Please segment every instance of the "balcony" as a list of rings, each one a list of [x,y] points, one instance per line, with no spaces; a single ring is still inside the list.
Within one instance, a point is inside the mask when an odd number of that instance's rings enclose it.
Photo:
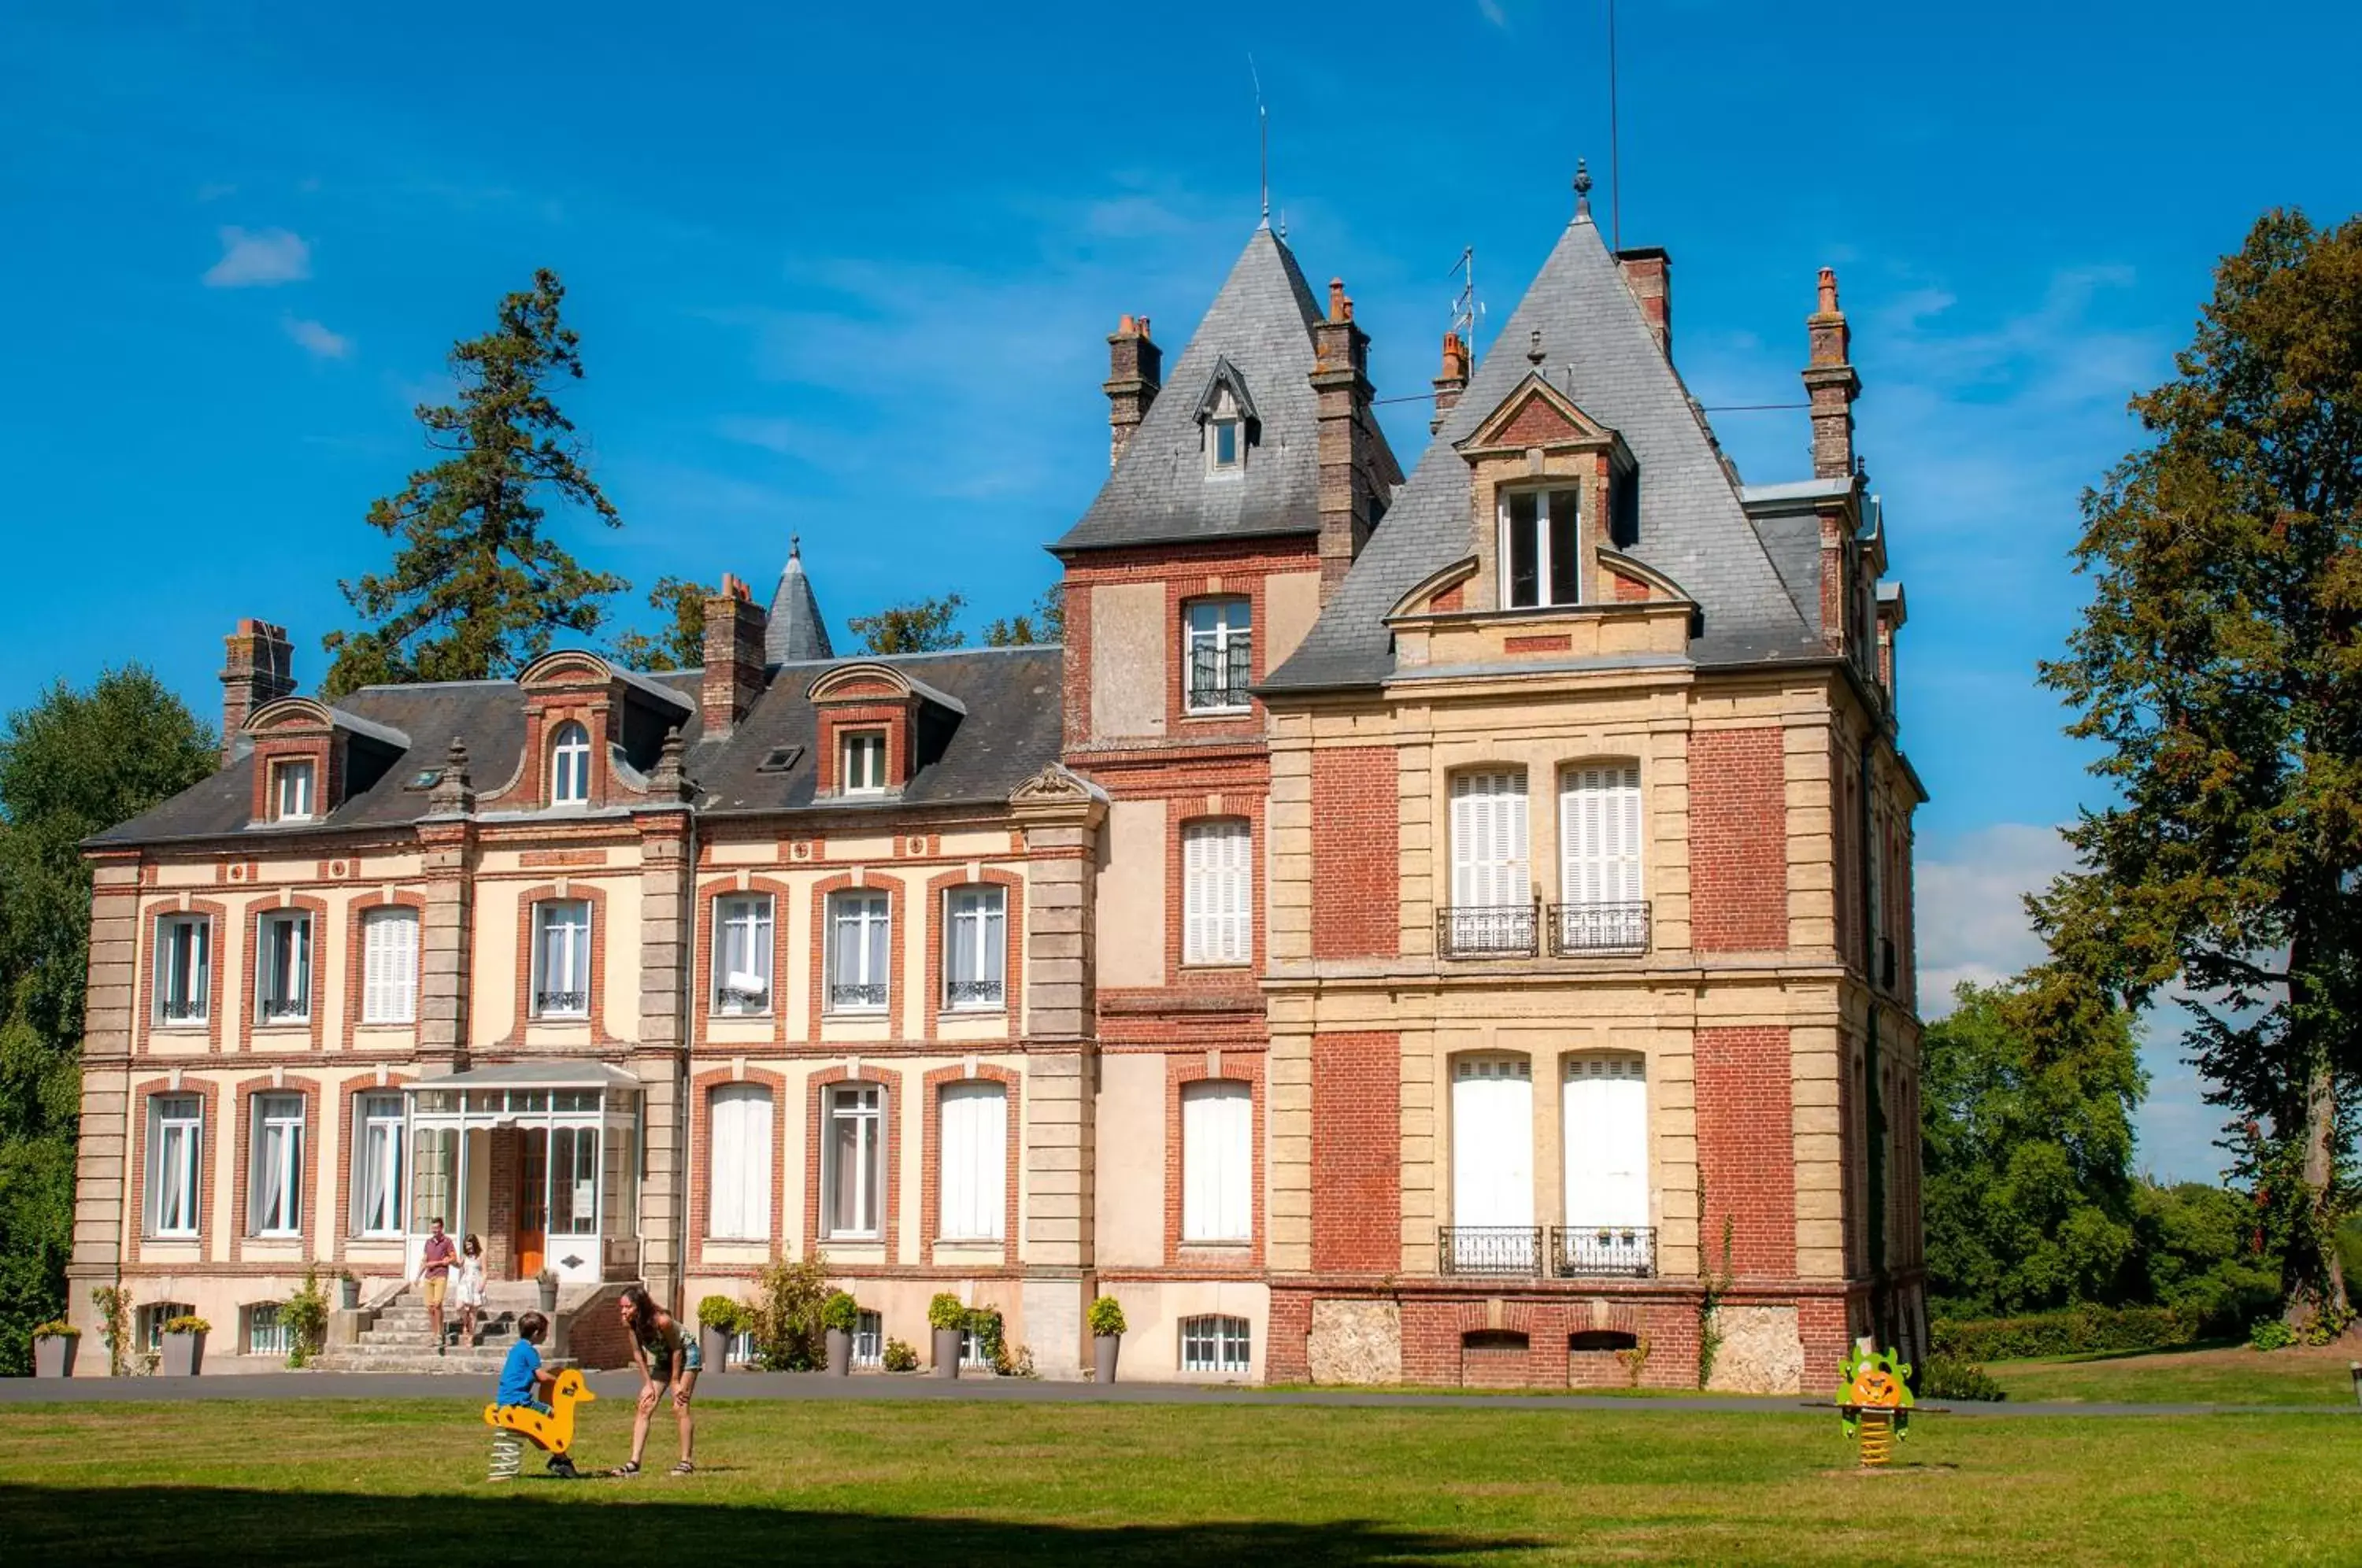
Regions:
[[[193,1023],[205,1021],[207,1017],[207,1002],[204,999],[177,999],[168,998],[160,1001],[159,1009],[160,1021],[167,1023]]]
[[[259,999],[257,1009],[259,1023],[266,1024],[302,1022],[309,1021],[309,999],[301,998],[275,998],[267,996]]]
[[[1437,911],[1437,950],[1446,959],[1474,959],[1537,956],[1540,908],[1537,901],[1520,904],[1445,906]]]
[[[1592,1224],[1552,1227],[1552,1271],[1558,1277],[1619,1276],[1644,1278],[1655,1276],[1655,1231],[1654,1227]]]
[[[1579,1224],[1550,1227],[1442,1227],[1438,1230],[1438,1273],[1445,1276],[1480,1278],[1655,1277],[1655,1230],[1650,1226]]]
[[[588,1014],[589,999],[587,990],[543,990],[535,994],[535,1010],[536,1016],[547,1018],[584,1017]]]
[[[1550,905],[1548,924],[1552,956],[1584,956],[1647,953],[1650,944],[1650,904],[1646,900],[1623,902],[1566,903]]]
[[[1539,1227],[1439,1227],[1439,1274],[1458,1277],[1537,1277],[1541,1272],[1543,1230]]]
[[[955,979],[947,983],[946,1002],[949,1009],[988,1010],[1001,1008],[1003,999],[1003,983],[999,978],[988,979]]]
[[[871,984],[856,984],[836,983],[830,987],[830,1010],[839,1011],[881,1010],[888,1005],[889,986],[881,982]]]

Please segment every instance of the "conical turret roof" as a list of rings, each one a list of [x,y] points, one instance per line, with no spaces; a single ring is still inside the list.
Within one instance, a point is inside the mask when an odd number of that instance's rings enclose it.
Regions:
[[[800,539],[791,536],[790,550],[771,601],[765,646],[766,661],[772,665],[827,660],[834,657],[825,623],[800,558]]]

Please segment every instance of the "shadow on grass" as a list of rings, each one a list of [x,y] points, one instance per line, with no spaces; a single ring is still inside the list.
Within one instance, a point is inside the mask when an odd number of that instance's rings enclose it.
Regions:
[[[686,1484],[672,1497],[650,1498],[651,1480],[610,1486],[530,1477],[502,1488],[436,1496],[162,1486],[80,1488],[0,1485],[6,1556],[19,1562],[111,1561],[242,1562],[399,1561],[456,1546],[475,1561],[528,1561],[583,1553],[599,1561],[757,1561],[790,1554],[830,1563],[1049,1563],[1274,1562],[1342,1564],[1405,1563],[1530,1551],[1543,1543],[1398,1529],[1363,1520],[1311,1524],[1253,1521],[1109,1526],[796,1509],[744,1501],[697,1501]]]
[[[2248,1342],[2244,1339],[2226,1337],[2208,1340],[2175,1346],[2084,1352],[2049,1357],[2025,1358],[2013,1364],[2056,1365],[2073,1365],[2114,1363],[2172,1355],[2245,1348]]]

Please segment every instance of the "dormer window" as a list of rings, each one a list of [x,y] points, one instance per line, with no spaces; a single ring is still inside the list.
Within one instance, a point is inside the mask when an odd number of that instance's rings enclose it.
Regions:
[[[886,767],[887,738],[883,731],[865,730],[845,733],[842,744],[841,791],[846,794],[877,794],[887,790]]]
[[[281,822],[302,822],[310,820],[315,814],[315,766],[311,760],[290,759],[278,762],[273,768],[273,819]]]
[[[1569,490],[1508,491],[1502,499],[1499,567],[1503,608],[1533,608],[1580,603],[1579,491]]]
[[[1209,472],[1217,475],[1238,473],[1242,468],[1245,455],[1245,421],[1226,387],[1218,395],[1213,412],[1206,425]]]
[[[579,722],[568,721],[557,727],[552,749],[552,766],[550,799],[553,804],[584,804],[590,798],[590,744],[587,728]]]

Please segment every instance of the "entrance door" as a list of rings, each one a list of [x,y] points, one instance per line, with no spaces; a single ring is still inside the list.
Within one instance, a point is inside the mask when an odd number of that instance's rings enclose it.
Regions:
[[[515,1251],[518,1278],[535,1278],[545,1266],[547,1222],[547,1132],[546,1129],[521,1129],[519,1132],[518,1188],[516,1195]]]
[[[1452,1085],[1453,1266],[1456,1273],[1531,1274],[1538,1268],[1532,1172],[1532,1090],[1529,1061],[1481,1058],[1458,1062]]]

